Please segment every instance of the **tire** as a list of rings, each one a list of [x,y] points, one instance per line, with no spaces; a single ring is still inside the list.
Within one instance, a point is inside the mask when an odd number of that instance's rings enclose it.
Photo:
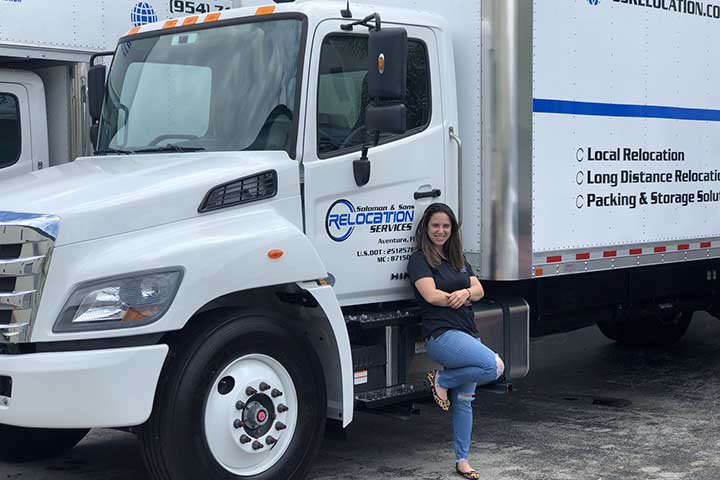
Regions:
[[[0,461],[16,463],[47,459],[62,454],[70,450],[80,442],[88,433],[89,429],[41,429],[17,427],[0,424]]]
[[[650,314],[622,319],[615,318],[605,321],[598,321],[597,326],[606,337],[619,343],[636,346],[652,347],[669,346],[679,341],[688,330],[693,315],[693,311],[678,311],[669,319],[656,314]]]
[[[143,458],[153,480],[174,480],[299,479],[304,477],[322,442],[326,418],[326,399],[324,379],[320,363],[307,340],[276,319],[262,315],[226,312],[198,319],[193,328],[183,333],[180,341],[173,346],[159,383],[152,416],[140,431]]]

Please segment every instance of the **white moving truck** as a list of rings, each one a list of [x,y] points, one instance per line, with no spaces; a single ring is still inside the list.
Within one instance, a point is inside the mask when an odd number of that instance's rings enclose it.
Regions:
[[[711,2],[531,1],[402,0],[363,4],[316,0],[247,6],[136,27],[120,40],[108,76],[99,64],[88,75],[97,156],[18,177],[0,186],[0,459],[31,459],[69,449],[91,428],[132,427],[138,434],[152,479],[301,479],[319,446],[327,418],[349,425],[355,408],[382,408],[426,395],[420,379],[429,366],[405,271],[416,224],[428,204],[443,200],[460,212],[467,257],[486,287],[488,299],[473,306],[484,339],[506,359],[506,383],[528,372],[528,336],[575,327],[578,318],[598,320],[606,334],[631,343],[671,342],[683,335],[693,311],[717,309],[720,108],[718,49],[720,7]]]
[[[232,5],[231,0],[219,0],[207,5],[194,2],[182,2],[151,0],[1,0],[0,4],[0,179],[68,162],[81,155],[92,153],[88,132],[90,121],[87,115],[85,81],[90,55],[114,49],[118,37],[133,27],[173,17],[198,8],[202,11],[223,9]]]

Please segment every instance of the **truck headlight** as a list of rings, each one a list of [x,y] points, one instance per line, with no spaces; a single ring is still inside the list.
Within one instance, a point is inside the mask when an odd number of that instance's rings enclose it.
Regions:
[[[183,271],[179,268],[167,270],[142,272],[98,280],[78,286],[67,301],[53,328],[55,333],[129,328],[147,325],[156,321],[163,316],[170,306],[181,282]]]

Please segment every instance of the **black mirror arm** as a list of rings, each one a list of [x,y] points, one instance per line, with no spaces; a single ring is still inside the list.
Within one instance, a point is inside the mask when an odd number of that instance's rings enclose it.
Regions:
[[[352,31],[354,26],[361,25],[367,27],[369,30],[374,28],[377,32],[381,30],[381,19],[380,14],[376,12],[372,14],[365,17],[364,19],[353,22],[346,24],[341,24],[341,29],[345,31]],[[374,20],[375,24],[371,26],[370,22]]]
[[[102,57],[113,56],[114,58],[115,52],[113,51],[106,51],[104,52],[99,52],[92,55],[91,54],[90,61],[90,65],[91,67],[95,65],[95,60],[100,57]]]

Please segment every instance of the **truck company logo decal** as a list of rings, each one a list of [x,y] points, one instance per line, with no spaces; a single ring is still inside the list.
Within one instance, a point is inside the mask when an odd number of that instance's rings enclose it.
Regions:
[[[676,13],[716,19],[720,19],[720,6],[714,4],[693,0],[613,0],[613,2],[629,5],[651,8]],[[587,0],[594,5],[599,4],[599,0]]]
[[[142,1],[134,5],[131,14],[131,21],[133,26],[138,27],[150,23],[158,22],[158,16],[156,11],[150,2]]]
[[[600,0],[588,0],[588,3],[591,5],[595,6],[599,4],[600,2]]]
[[[412,231],[414,218],[414,206],[398,205],[398,208],[394,205],[366,206],[354,206],[349,200],[340,199],[331,204],[326,214],[325,225],[327,234],[333,241],[341,242],[349,238],[356,228],[368,227],[369,233],[377,234],[382,233]]]

